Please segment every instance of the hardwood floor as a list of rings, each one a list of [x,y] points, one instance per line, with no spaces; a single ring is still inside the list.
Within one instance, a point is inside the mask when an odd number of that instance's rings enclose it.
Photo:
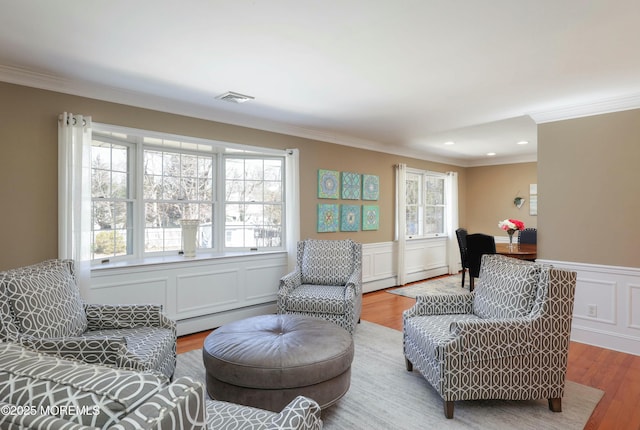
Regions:
[[[603,390],[605,394],[590,418],[585,428],[591,430],[640,430],[640,368],[640,356],[631,355],[575,342],[570,343],[567,379],[585,385]],[[412,306],[416,300],[382,291],[364,294],[361,319],[402,331],[402,311]],[[179,353],[202,348],[204,340],[210,331],[206,331],[178,338],[177,349]]]

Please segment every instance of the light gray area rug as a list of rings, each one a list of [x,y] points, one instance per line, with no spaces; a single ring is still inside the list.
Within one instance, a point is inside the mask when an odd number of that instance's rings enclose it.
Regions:
[[[412,298],[414,298],[419,295],[442,294],[456,294],[469,293],[469,278],[468,273],[465,278],[465,287],[462,289],[461,282],[461,274],[458,274],[417,283],[402,287],[398,287],[386,290],[387,292]]]
[[[562,413],[554,413],[550,411],[546,400],[528,401],[460,401],[455,403],[454,420],[444,418],[442,399],[418,372],[408,372],[405,367],[402,345],[402,332],[364,321],[357,328],[354,338],[355,344],[355,357],[352,366],[351,386],[347,394],[334,405],[323,412],[324,428],[328,430],[357,430],[361,429],[398,430],[412,430],[434,428],[459,429],[533,429],[558,430],[583,429],[593,410],[604,394],[600,390],[567,381]],[[201,349],[179,355],[176,376],[188,376],[204,382],[205,378]]]

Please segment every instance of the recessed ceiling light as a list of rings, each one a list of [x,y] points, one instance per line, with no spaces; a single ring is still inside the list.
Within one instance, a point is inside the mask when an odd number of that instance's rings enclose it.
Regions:
[[[220,95],[215,98],[217,99],[233,103],[243,103],[247,101],[255,99],[254,98],[254,97],[230,91]]]
[[[520,145],[525,145],[529,143],[528,141],[522,140],[520,141],[518,141],[517,144]]]
[[[489,156],[494,156],[497,154],[494,152],[490,152],[485,155]]]
[[[443,145],[453,145],[456,143],[452,141],[448,141],[443,143],[445,144]]]

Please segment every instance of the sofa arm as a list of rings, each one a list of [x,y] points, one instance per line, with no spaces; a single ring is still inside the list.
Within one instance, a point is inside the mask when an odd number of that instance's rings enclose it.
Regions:
[[[26,335],[21,335],[18,342],[25,347],[39,352],[60,357],[73,359],[89,363],[118,365],[122,357],[128,354],[127,351],[126,339],[117,337],[107,338],[103,336],[91,336],[56,338],[38,338]]]
[[[88,324],[88,331],[111,329],[125,329],[139,327],[151,327],[166,328],[176,330],[175,322],[171,320],[163,313],[161,305],[148,304],[130,305],[85,304],[84,306]]]
[[[466,320],[452,322],[450,326],[450,333],[456,338],[449,344],[450,348],[458,351],[465,361],[471,362],[498,359],[520,355],[526,355],[532,353],[534,346],[532,340],[533,320],[529,318],[516,318],[512,319],[488,319]],[[495,332],[501,334],[494,337]]]
[[[186,430],[199,430],[206,429],[205,400],[204,388],[203,384],[188,377],[181,377],[157,393],[131,412],[117,423],[108,429],[113,430],[138,430],[142,429],[167,430],[181,429]]]
[[[280,279],[280,283],[278,293],[278,295],[285,296],[298,287],[302,284],[302,275],[300,269],[296,268],[294,271],[287,274]]]
[[[321,410],[318,404],[312,399],[302,396],[298,396],[293,400],[279,413],[273,417],[272,424],[267,428],[271,429],[322,430]]]
[[[439,315],[448,314],[468,314],[472,313],[473,298],[473,294],[464,294],[446,295],[417,296],[415,305],[411,308],[403,312],[403,320],[417,316]]]

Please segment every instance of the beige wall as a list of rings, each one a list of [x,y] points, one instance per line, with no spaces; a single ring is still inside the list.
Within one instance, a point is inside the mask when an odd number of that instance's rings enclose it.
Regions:
[[[467,222],[459,224],[466,228],[469,233],[483,233],[496,236],[509,236],[498,228],[498,222],[507,218],[523,220],[525,227],[537,227],[537,216],[530,216],[530,210],[529,185],[537,183],[537,163],[519,163],[505,165],[474,167],[468,168],[466,178],[467,206]],[[512,202],[516,196],[522,197],[527,200],[519,210]]]
[[[640,210],[640,109],[543,124],[538,127],[539,225],[539,256],[546,259],[630,267],[640,267],[640,232],[638,225]]]
[[[92,116],[93,121],[123,126],[274,148],[298,148],[300,152],[300,174],[301,238],[318,237],[332,239],[350,237],[362,243],[373,243],[393,240],[394,206],[394,165],[403,162],[412,167],[442,172],[455,170],[459,172],[461,222],[465,221],[465,169],[419,160],[235,126],[47,91],[8,84],[0,82],[0,225],[2,229],[0,252],[0,270],[36,262],[57,256],[57,116],[64,111]],[[381,224],[378,231],[347,233],[316,233],[316,206],[321,200],[317,199],[317,172],[319,168],[379,175],[381,184],[380,211]]]

